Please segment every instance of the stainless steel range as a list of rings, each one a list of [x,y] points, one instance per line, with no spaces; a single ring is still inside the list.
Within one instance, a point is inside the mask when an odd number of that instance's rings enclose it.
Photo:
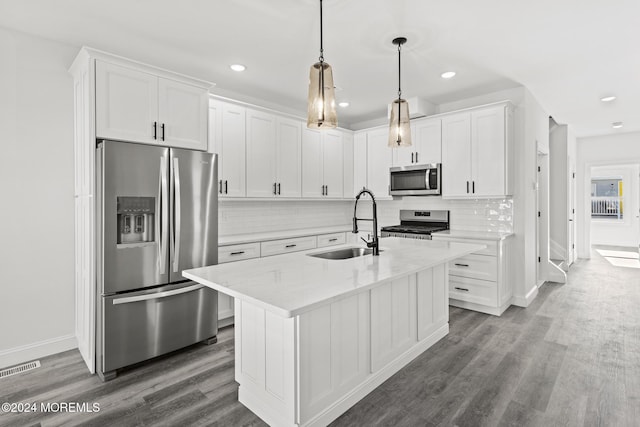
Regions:
[[[449,229],[449,211],[443,210],[400,210],[400,225],[389,226],[381,228],[381,237],[398,237],[420,239],[431,240],[431,233],[438,231]]]

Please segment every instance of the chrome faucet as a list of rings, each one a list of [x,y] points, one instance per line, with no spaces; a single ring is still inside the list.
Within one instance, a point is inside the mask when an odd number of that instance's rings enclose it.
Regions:
[[[368,248],[373,248],[373,255],[378,257],[379,253],[379,241],[377,233],[377,207],[375,198],[373,193],[369,190],[363,187],[363,189],[358,193],[356,197],[354,206],[353,225],[353,234],[358,233],[357,221],[373,221],[373,240],[370,242],[362,238],[361,238],[366,244]],[[360,198],[365,192],[370,195],[373,202],[373,218],[357,218],[356,213],[357,209],[357,205]]]

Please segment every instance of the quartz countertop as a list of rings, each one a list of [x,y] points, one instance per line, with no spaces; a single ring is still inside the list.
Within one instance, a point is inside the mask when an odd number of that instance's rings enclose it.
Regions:
[[[362,292],[383,282],[409,275],[483,249],[486,245],[440,241],[418,240],[390,237],[380,240],[381,255],[376,257],[369,255],[343,260],[327,260],[306,255],[362,245],[339,245],[328,248],[316,249],[187,270],[183,271],[183,276],[230,296],[244,300],[283,317],[293,317],[319,306],[350,295]]]
[[[289,230],[266,232],[241,234],[222,236],[218,237],[218,246],[224,246],[273,240],[308,236],[334,233],[341,232],[351,232],[352,228],[352,225],[347,224],[336,226],[311,228],[303,229]]]
[[[432,238],[436,239],[440,236],[444,236],[454,238],[461,238],[475,240],[489,240],[498,241],[503,240],[510,236],[514,235],[514,233],[508,232],[483,232],[479,231],[457,230],[445,230],[432,233]]]

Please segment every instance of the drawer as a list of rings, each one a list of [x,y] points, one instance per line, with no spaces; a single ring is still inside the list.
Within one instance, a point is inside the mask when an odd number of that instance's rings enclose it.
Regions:
[[[238,244],[237,245],[221,246],[218,249],[218,262],[219,264],[242,260],[255,258],[259,258],[261,254],[260,247],[260,243],[256,243]]]
[[[317,236],[317,246],[318,248],[342,244],[346,243],[346,235],[343,231],[339,233],[334,233],[321,235]]]
[[[448,241],[453,242],[465,243],[474,244],[482,244],[488,246],[484,249],[473,253],[476,254],[487,255],[497,257],[498,255],[498,241],[493,241],[479,240],[458,238],[440,237],[437,236],[437,232],[432,235],[432,240]]]
[[[316,243],[317,241],[316,236],[308,236],[304,237],[261,242],[261,256],[268,256],[293,252],[316,248]]]
[[[497,281],[497,257],[482,255],[471,254],[459,258],[449,262],[449,274],[452,275],[491,281]]]
[[[488,281],[449,275],[449,298],[478,304],[493,307],[498,307],[497,294],[497,283],[493,281]]]

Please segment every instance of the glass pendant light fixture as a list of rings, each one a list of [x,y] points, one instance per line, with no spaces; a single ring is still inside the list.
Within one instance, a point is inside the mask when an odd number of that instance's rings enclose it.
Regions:
[[[410,126],[409,109],[407,101],[401,97],[401,47],[407,40],[404,36],[393,39],[392,43],[398,46],[398,98],[392,102],[390,120],[388,146],[393,148],[411,146],[411,137]]]
[[[328,63],[324,62],[323,51],[323,34],[322,11],[322,0],[320,0],[320,54],[319,61],[311,66],[310,71],[308,99],[308,112],[307,127],[316,129],[333,128],[337,127],[337,120],[335,96],[332,69]]]

